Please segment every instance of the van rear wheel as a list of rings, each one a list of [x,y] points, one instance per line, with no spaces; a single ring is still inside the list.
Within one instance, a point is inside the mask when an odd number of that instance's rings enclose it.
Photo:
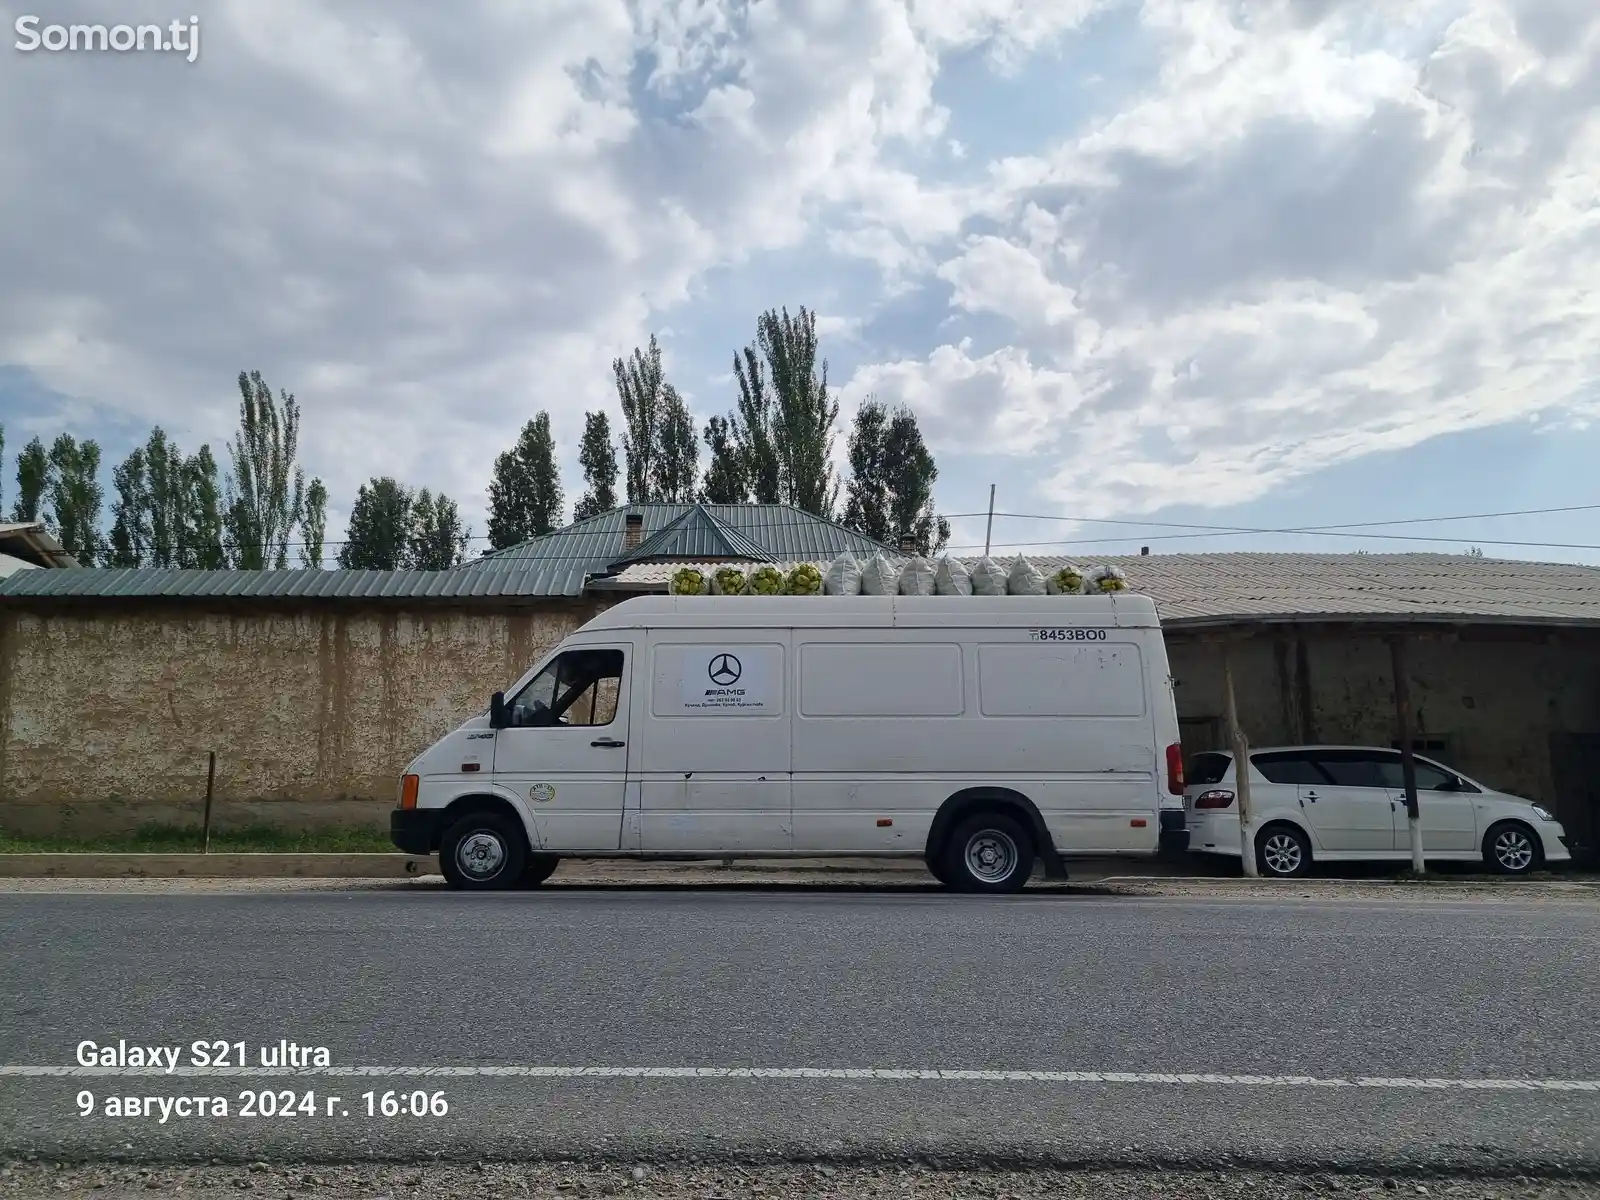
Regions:
[[[521,877],[522,886],[535,887],[541,885],[554,873],[560,862],[559,856],[550,855],[531,855]]]
[[[1022,890],[1032,873],[1035,854],[1032,839],[1020,822],[1001,812],[990,811],[975,814],[961,821],[946,845],[941,878],[950,886],[968,893],[1009,894]]]
[[[469,890],[495,890],[515,886],[523,877],[528,857],[524,832],[519,825],[504,815],[491,811],[478,811],[464,816],[445,831],[440,843],[440,868],[447,882],[454,888]]]

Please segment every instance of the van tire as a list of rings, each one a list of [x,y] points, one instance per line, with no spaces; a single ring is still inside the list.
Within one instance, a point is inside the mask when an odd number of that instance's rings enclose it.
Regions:
[[[961,892],[988,894],[1013,894],[1023,889],[1032,873],[1035,855],[1033,839],[1022,823],[1006,813],[987,809],[960,820],[948,840],[942,858],[943,874],[940,878],[949,886]]]
[[[531,855],[521,877],[521,884],[526,887],[536,887],[544,883],[554,872],[559,865],[560,857],[553,855]]]
[[[487,809],[469,813],[450,826],[440,840],[440,866],[447,883],[454,888],[466,890],[499,890],[514,886],[523,879],[528,857],[526,835],[519,823],[502,814]]]

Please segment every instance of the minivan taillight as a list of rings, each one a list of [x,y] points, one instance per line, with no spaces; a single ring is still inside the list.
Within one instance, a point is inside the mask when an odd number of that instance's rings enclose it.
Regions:
[[[1213,789],[1202,793],[1195,798],[1194,807],[1198,809],[1225,809],[1232,805],[1234,798],[1234,792],[1223,789]]]
[[[1170,794],[1182,796],[1185,791],[1183,761],[1181,744],[1170,744],[1166,749],[1167,787]]]

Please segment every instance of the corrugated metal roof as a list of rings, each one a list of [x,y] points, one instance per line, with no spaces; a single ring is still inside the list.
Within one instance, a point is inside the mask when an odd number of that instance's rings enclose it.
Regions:
[[[1314,619],[1492,621],[1538,624],[1600,624],[1600,568],[1439,554],[1297,554],[1222,553],[1115,557],[1107,559],[1029,556],[1047,574],[1071,561],[1085,570],[1107,563],[1123,570],[1131,590],[1153,596],[1165,625],[1198,627],[1249,618],[1284,621]],[[619,588],[663,587],[680,564],[637,564],[608,581]]]
[[[80,564],[39,521],[0,523],[0,551],[34,565],[51,568],[75,568]]]
[[[467,567],[474,569],[509,562],[582,562],[593,573],[601,572],[630,554],[624,543],[626,513],[635,511],[643,516],[642,537],[647,540],[697,507],[728,529],[748,539],[765,558],[787,560],[835,557],[846,550],[865,555],[889,548],[837,524],[788,505],[742,505],[651,503],[620,507],[521,544],[485,556]]]
[[[676,519],[645,539],[633,552],[627,554],[616,564],[649,561],[655,559],[739,559],[760,562],[770,561],[772,556],[741,533],[716,518],[704,504],[696,504]]]
[[[448,571],[402,570],[330,570],[308,569],[272,570],[83,569],[20,572],[0,582],[0,599],[15,597],[180,598],[435,599],[503,597],[579,596],[583,592],[588,574],[577,564],[513,563],[489,569],[462,566]]]

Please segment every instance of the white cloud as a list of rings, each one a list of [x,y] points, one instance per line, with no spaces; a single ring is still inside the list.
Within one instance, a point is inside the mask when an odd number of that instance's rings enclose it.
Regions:
[[[997,164],[976,213],[999,229],[949,245],[937,270],[958,310],[1005,318],[1013,346],[984,355],[945,345],[924,361],[863,368],[857,378],[925,407],[937,440],[1025,457],[1043,498],[1086,517],[1146,511],[1174,502],[1244,502],[1330,464],[1456,430],[1591,406],[1600,369],[1600,305],[1591,283],[1600,240],[1594,185],[1600,156],[1600,10],[1492,4],[1411,4],[1377,26],[1366,6],[1302,0],[1272,8],[1181,0],[1145,0],[1143,22],[1166,42],[1161,74],[1149,93],[1044,155]]]
[[[1377,6],[1345,0],[817,0],[481,0],[474,4],[208,0],[199,63],[15,55],[0,79],[0,133],[4,146],[0,363],[26,366],[85,410],[221,441],[234,421],[233,374],[255,366],[306,404],[306,459],[343,500],[379,471],[456,493],[479,527],[488,466],[530,413],[546,407],[570,456],[586,408],[613,406],[609,362],[708,297],[730,267],[761,274],[784,251],[825,276],[829,254],[877,266],[882,284],[870,293],[814,283],[848,411],[868,392],[915,406],[950,478],[964,454],[1007,453],[1046,500],[1092,516],[1145,510],[1178,500],[1242,501],[1344,459],[1476,424],[1588,414],[1600,368],[1600,308],[1590,280],[1600,243],[1600,13],[1589,0],[1412,0]],[[1094,57],[1098,82],[1032,153],[1001,157],[943,107],[939,72],[951,54],[981,52],[1001,74],[1078,38],[1110,37],[1096,15],[1116,7],[1138,18],[1127,54]],[[926,327],[874,332],[873,316],[927,289]],[[155,0],[126,0],[127,20],[171,19]],[[92,16],[91,0],[61,0],[52,19]],[[772,304],[799,301],[766,276]]]

